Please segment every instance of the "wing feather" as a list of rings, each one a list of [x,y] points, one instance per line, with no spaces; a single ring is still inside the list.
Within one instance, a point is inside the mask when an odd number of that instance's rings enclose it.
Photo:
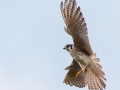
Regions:
[[[74,59],[72,63],[68,68],[67,66],[66,70],[69,70],[64,80],[64,83],[69,84],[71,86],[75,86],[80,88],[85,87],[84,76],[84,74],[82,74],[78,77],[76,77],[77,72],[80,70],[81,70],[81,68],[78,63],[77,63]]]
[[[75,47],[81,51],[87,54],[88,55],[94,54],[93,53],[93,52],[90,45],[88,37],[87,28],[87,26],[85,22],[84,18],[80,9],[80,7],[77,7],[76,0],[69,0],[69,3],[68,0],[65,0],[64,5],[63,7],[63,2],[61,2],[61,11],[62,15],[67,27],[65,30],[68,30],[68,34],[70,34],[72,36],[74,44]]]

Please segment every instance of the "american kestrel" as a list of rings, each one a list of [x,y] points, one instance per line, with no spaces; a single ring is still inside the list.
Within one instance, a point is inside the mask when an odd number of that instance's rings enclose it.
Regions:
[[[72,64],[70,66],[66,67],[66,70],[69,70],[64,80],[64,83],[68,84],[72,86],[74,86],[73,85],[81,88],[86,86],[87,85],[90,90],[102,90],[106,85],[103,81],[107,79],[103,76],[105,75],[103,71],[102,70],[101,71],[102,67],[99,63],[99,58],[96,58],[96,55],[92,50],[89,42],[87,30],[87,26],[85,22],[84,18],[81,11],[79,6],[78,8],[75,0],[69,0],[69,3],[68,0],[65,0],[64,4],[64,6],[62,1],[60,6],[62,15],[67,27],[64,28],[67,33],[72,36],[74,44],[75,45],[69,44],[67,45],[63,48],[69,52],[73,59]]]

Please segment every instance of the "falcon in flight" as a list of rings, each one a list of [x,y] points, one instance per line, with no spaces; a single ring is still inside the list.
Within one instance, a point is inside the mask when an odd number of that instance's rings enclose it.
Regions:
[[[99,58],[96,58],[96,54],[94,53],[93,52],[90,45],[88,37],[87,26],[85,22],[84,18],[79,6],[78,8],[75,0],[65,0],[64,3],[62,1],[60,7],[63,18],[66,24],[66,27],[64,28],[67,33],[72,36],[74,44],[75,45],[69,44],[67,44],[63,49],[67,50],[70,54],[72,56],[73,60],[70,66],[66,67],[65,70],[69,70],[64,80],[64,83],[69,84],[71,86],[75,86],[81,88],[86,87],[84,86],[88,85],[89,90],[103,90],[103,87],[104,89],[106,85],[103,81],[107,79],[103,76],[105,75],[103,71],[102,70],[101,71],[102,67],[99,63]]]

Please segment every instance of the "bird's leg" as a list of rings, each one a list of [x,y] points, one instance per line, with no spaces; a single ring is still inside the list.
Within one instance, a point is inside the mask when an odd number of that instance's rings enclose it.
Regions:
[[[82,71],[81,69],[78,73],[77,71],[76,77],[77,77],[82,73],[80,72],[85,72],[86,68],[88,65],[88,63],[86,66],[82,68]]]

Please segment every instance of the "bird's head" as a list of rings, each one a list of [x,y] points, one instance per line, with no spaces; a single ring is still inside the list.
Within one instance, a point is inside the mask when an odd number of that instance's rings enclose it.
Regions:
[[[64,46],[66,47],[62,48],[66,50],[69,51],[75,46],[71,44],[68,44]]]

